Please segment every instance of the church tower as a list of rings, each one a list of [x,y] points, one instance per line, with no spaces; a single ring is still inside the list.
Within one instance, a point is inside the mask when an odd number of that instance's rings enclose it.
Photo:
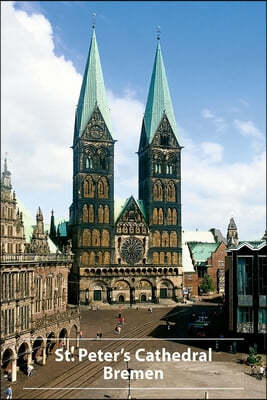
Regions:
[[[180,155],[182,147],[179,145],[175,118],[166,75],[159,39],[159,37],[156,52],[153,70],[146,107],[143,120],[138,154],[139,158],[139,199],[143,201],[150,229],[150,245],[148,257],[150,263],[155,264],[181,265],[181,190],[181,180]]]
[[[233,218],[231,218],[229,224],[228,223],[227,234],[227,245],[228,247],[233,246],[237,246],[238,242],[238,233],[236,224]]]
[[[75,119],[73,150],[73,202],[70,208],[70,221],[72,233],[72,244],[75,257],[74,266],[71,277],[72,283],[77,282],[72,288],[72,292],[76,291],[76,300],[85,300],[85,292],[88,293],[88,266],[94,267],[97,275],[98,266],[110,264],[113,260],[114,250],[114,141],[111,135],[111,124],[98,48],[96,38],[95,29],[93,29],[89,52],[82,83]]]

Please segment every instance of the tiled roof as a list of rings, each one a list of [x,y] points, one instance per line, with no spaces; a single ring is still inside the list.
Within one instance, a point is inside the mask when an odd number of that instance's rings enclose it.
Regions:
[[[188,245],[192,254],[192,256],[195,262],[198,263],[206,262],[207,260],[211,255],[217,249],[219,245],[219,243],[210,243],[192,242],[188,242]]]

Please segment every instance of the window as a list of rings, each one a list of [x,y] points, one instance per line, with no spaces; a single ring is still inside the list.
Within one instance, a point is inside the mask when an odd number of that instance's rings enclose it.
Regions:
[[[240,323],[252,323],[253,321],[253,312],[252,308],[248,307],[238,307],[237,312],[237,322]]]
[[[42,297],[41,286],[41,277],[36,277],[34,281],[35,281],[35,313],[39,313],[41,310],[41,301]]]
[[[52,276],[48,276],[46,279],[46,300],[47,308],[49,311],[52,307]]]
[[[258,280],[259,286],[259,295],[267,295],[267,257],[259,257],[259,262],[258,266],[259,270],[259,282]]]
[[[260,308],[258,311],[258,332],[261,333],[267,333],[267,309]]]
[[[253,283],[252,280],[253,276],[252,271],[252,257],[238,257],[237,268],[237,294],[240,295],[252,295],[252,287]]]

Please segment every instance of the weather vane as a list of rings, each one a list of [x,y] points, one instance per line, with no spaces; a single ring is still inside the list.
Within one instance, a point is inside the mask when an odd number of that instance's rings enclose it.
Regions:
[[[95,29],[96,25],[96,13],[93,13],[92,16],[92,28]]]
[[[159,41],[160,40],[161,28],[158,24],[157,28],[156,33],[157,31],[157,40]]]

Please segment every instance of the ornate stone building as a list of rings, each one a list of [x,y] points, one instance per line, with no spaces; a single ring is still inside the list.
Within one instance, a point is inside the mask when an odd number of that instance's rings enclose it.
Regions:
[[[4,163],[4,170],[2,174],[1,185],[1,250],[2,254],[13,254],[17,253],[24,252],[25,238],[24,231],[24,227],[22,217],[22,213],[17,209],[17,205],[15,191],[12,191],[11,178],[11,174],[7,168],[7,161],[5,158]]]
[[[17,210],[16,198],[11,185],[11,176],[5,161],[5,165],[1,183],[1,228],[4,233],[0,269],[1,340],[0,344],[1,368],[10,375],[11,380],[15,381],[17,377],[17,367],[25,371],[28,365],[33,361],[45,364],[47,356],[63,341],[68,348],[70,338],[74,339],[71,343],[78,345],[80,326],[80,317],[78,308],[67,306],[68,292],[68,275],[73,261],[71,253],[61,253],[51,254],[47,235],[44,231],[44,226],[42,213],[39,207],[36,218],[36,223],[30,243],[25,243],[22,214]]]
[[[75,118],[73,149],[73,202],[70,208],[70,226],[75,257],[70,283],[74,298],[85,304],[96,302],[126,302],[151,301],[158,302],[160,298],[170,298],[176,300],[182,296],[181,237],[181,180],[180,157],[181,147],[178,141],[177,129],[160,46],[158,42],[146,108],[142,126],[138,153],[139,165],[139,200],[137,201],[131,196],[126,202],[119,216],[115,219],[114,210],[114,143],[111,125],[95,31],[93,30],[91,42]]]

